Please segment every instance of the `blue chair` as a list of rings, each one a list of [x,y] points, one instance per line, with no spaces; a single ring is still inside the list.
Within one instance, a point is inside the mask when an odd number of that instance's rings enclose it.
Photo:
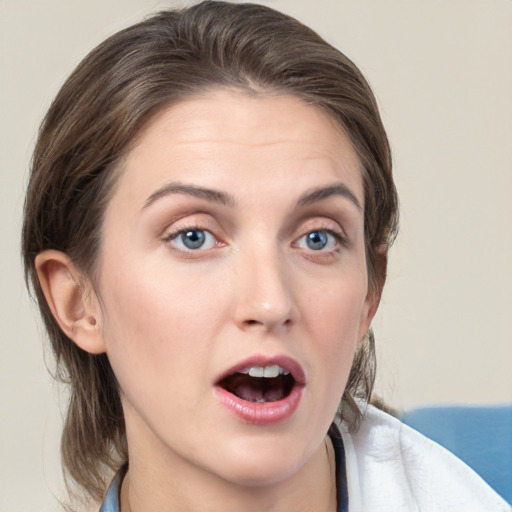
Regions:
[[[403,422],[444,447],[461,459],[476,472],[499,494],[512,505],[512,404],[499,406],[435,406],[419,408],[404,412],[402,419]]]

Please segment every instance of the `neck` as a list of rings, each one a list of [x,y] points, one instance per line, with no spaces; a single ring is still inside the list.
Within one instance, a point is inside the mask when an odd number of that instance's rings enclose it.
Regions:
[[[282,482],[259,486],[246,486],[227,481],[197,468],[188,468],[181,464],[161,464],[162,461],[152,460],[150,468],[139,459],[136,454],[130,454],[130,467],[122,485],[120,498],[121,512],[139,512],[149,510],[156,512],[192,511],[225,512],[237,511],[295,512],[316,510],[330,512],[336,512],[336,463],[331,440],[327,437],[303,467]],[[179,467],[179,471],[175,471],[174,467]]]

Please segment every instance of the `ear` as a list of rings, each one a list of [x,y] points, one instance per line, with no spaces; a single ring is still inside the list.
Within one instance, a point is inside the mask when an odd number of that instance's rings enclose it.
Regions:
[[[386,244],[381,244],[376,251],[375,271],[373,280],[369,282],[368,289],[363,308],[360,325],[359,338],[360,343],[363,340],[371,325],[371,323],[378,309],[382,293],[386,278],[387,268],[387,254],[388,248]]]
[[[100,304],[89,279],[84,278],[65,253],[54,250],[46,250],[36,255],[35,264],[39,280],[48,305],[61,330],[81,348],[89,353],[98,354],[106,351],[101,329],[101,311]]]

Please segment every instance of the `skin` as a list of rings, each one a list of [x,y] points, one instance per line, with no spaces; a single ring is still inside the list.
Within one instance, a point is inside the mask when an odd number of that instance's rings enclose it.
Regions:
[[[266,93],[250,96],[238,91],[215,90],[182,102],[156,115],[126,157],[105,215],[101,251],[94,288],[61,252],[44,251],[35,262],[51,308],[63,329],[83,348],[93,353],[107,353],[118,381],[126,422],[130,464],[121,492],[121,511],[259,511],[336,510],[333,450],[326,434],[344,390],[357,345],[365,335],[377,306],[378,294],[369,289],[364,244],[364,197],[360,164],[347,136],[326,114],[294,97]],[[291,357],[301,365],[307,378],[300,404],[291,417],[272,425],[256,425],[243,421],[216,400],[214,385],[220,374],[238,362],[254,355]],[[191,228],[206,232],[206,245],[194,250],[187,249],[177,233]],[[228,204],[188,193],[182,186],[202,187],[229,195]],[[336,185],[339,192],[303,205],[299,199],[315,190]],[[327,245],[319,250],[308,247],[306,234],[319,231],[327,235]]]

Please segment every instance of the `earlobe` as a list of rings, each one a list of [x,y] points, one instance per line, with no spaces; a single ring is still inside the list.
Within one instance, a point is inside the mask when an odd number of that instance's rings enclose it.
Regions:
[[[87,352],[97,354],[105,352],[105,345],[101,331],[101,311],[98,300],[89,280],[82,278],[81,274],[65,253],[54,250],[46,250],[36,256],[35,263],[40,283],[48,305],[56,321],[64,333],[70,338],[81,348]]]

